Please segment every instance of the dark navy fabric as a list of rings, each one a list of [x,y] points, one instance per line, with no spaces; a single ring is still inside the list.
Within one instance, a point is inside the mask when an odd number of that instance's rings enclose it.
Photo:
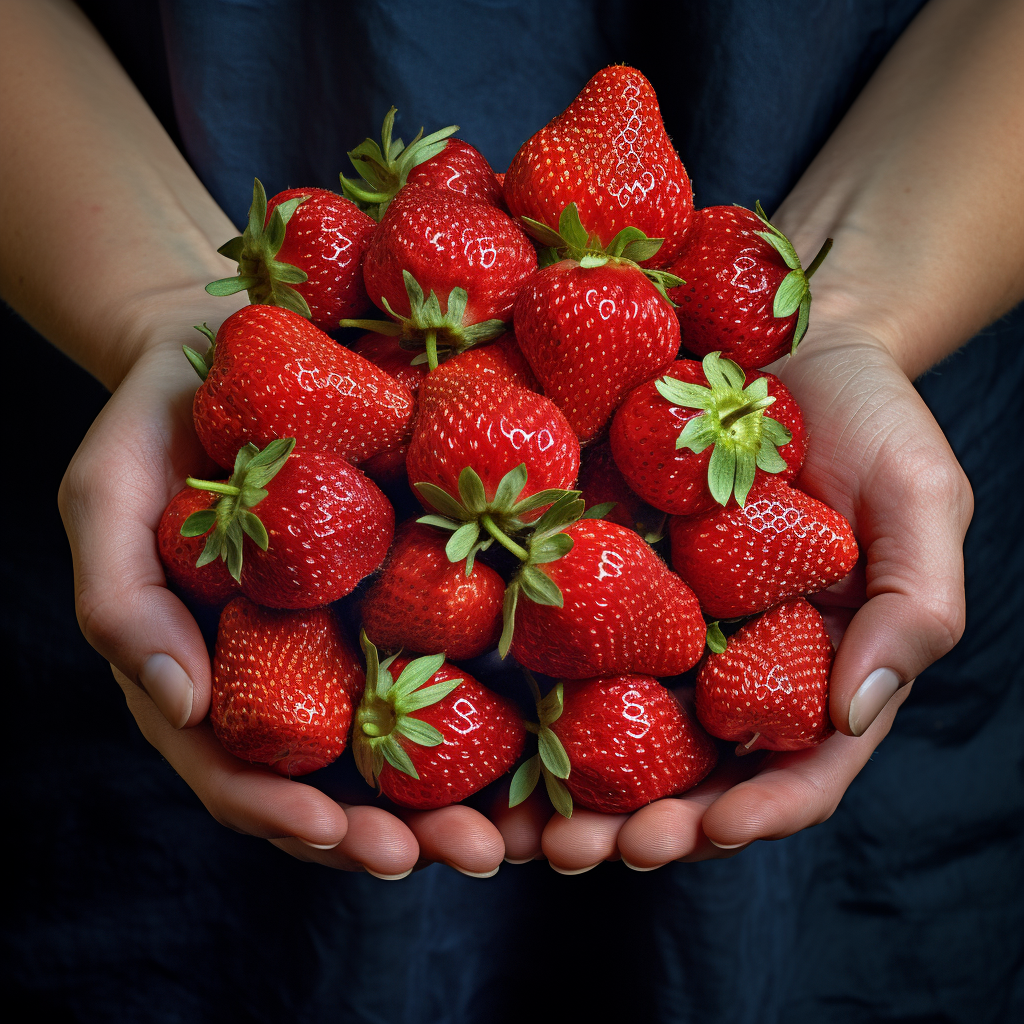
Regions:
[[[1019,309],[917,383],[976,488],[977,513],[967,539],[968,627],[960,646],[921,676],[893,729],[827,823],[781,842],[757,844],[734,859],[636,874],[615,863],[569,879],[540,863],[511,867],[482,882],[435,865],[396,885],[307,865],[220,827],[138,733],[103,662],[82,641],[74,620],[70,567],[53,501],[61,471],[103,400],[102,390],[7,314],[2,327],[13,380],[32,373],[51,383],[63,416],[33,423],[34,445],[8,454],[25,500],[0,504],[6,544],[0,547],[3,640],[13,672],[4,785],[16,882],[6,903],[2,960],[8,1000],[26,1002],[39,1020],[98,1022],[386,1022],[390,1024],[498,1024],[561,1014],[571,1020],[764,1024],[982,1022],[1024,1019],[1024,681],[1020,655],[1023,449],[1024,313]],[[784,196],[919,5],[919,0],[729,0],[678,2],[656,22],[628,4],[499,0],[316,2],[309,0],[93,0],[83,3],[220,203],[241,223],[256,174],[272,192],[289,185],[334,185],[347,149],[376,130],[393,102],[403,137],[453,123],[501,169],[524,139],[566,105],[591,73],[618,59],[641,66],[658,89],[669,129],[693,177],[699,204],[763,201],[770,209]]]

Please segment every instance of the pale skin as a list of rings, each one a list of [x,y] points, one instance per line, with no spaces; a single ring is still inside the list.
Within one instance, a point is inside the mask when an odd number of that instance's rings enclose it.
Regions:
[[[179,347],[198,338],[188,325],[205,321],[214,329],[239,303],[207,296],[202,285],[234,271],[214,250],[235,232],[86,20],[65,0],[0,0],[0,86],[7,131],[0,172],[0,217],[12,235],[0,254],[0,292],[39,331],[115,392],[68,468],[59,499],[74,558],[78,618],[89,641],[109,662],[142,731],[222,824],[271,841],[297,858],[394,877],[432,860],[486,875],[503,862],[545,856],[556,870],[575,872],[618,857],[642,870],[674,860],[729,856],[754,840],[780,838],[826,819],[888,730],[913,678],[957,642],[964,620],[962,543],[972,510],[971,487],[910,381],[1024,298],[1024,68],[1024,5],[1017,0],[933,0],[905,33],[774,218],[807,262],[827,235],[836,243],[816,277],[810,330],[798,353],[781,371],[811,429],[803,486],[850,518],[866,556],[866,571],[822,597],[839,648],[832,679],[831,714],[839,732],[813,751],[730,761],[697,789],[625,816],[578,811],[566,821],[538,797],[512,812],[496,804],[489,818],[465,806],[399,816],[372,806],[343,808],[316,789],[236,760],[222,750],[204,720],[210,704],[210,665],[201,633],[184,605],[166,588],[153,539],[158,516],[188,475],[210,469],[189,423],[196,380]],[[896,693],[861,687],[878,669],[889,669]]]

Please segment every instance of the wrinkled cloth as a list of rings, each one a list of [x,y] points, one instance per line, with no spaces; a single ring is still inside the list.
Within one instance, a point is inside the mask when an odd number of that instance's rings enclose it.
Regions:
[[[560,877],[539,861],[475,881],[437,864],[395,884],[296,862],[268,844],[224,830],[138,732],[103,661],[82,640],[74,619],[71,566],[53,500],[63,468],[104,399],[103,390],[6,312],[2,326],[16,381],[35,374],[48,381],[47,404],[63,414],[32,425],[34,445],[13,452],[16,501],[4,502],[2,628],[11,674],[5,795],[15,869],[4,910],[3,968],[9,1002],[31,1007],[38,1019],[92,1022],[386,1022],[390,1024],[498,1024],[563,1013],[566,1019],[757,1024],[812,1022],[982,1022],[1024,1019],[1024,680],[1019,648],[1024,569],[1022,533],[1024,314],[1020,308],[917,382],[975,488],[977,511],[966,541],[968,628],[959,646],[920,677],[892,730],[828,822],[780,842],[756,844],[732,860],[672,866],[644,875],[610,863],[579,877]],[[402,138],[452,123],[501,170],[521,142],[567,105],[592,72],[619,60],[641,67],[658,90],[669,131],[693,178],[698,204],[778,205],[920,5],[920,0],[689,0],[654,20],[624,2],[480,0],[441,3],[254,0],[93,1],[84,6],[226,212],[242,225],[256,174],[271,193],[288,186],[337,187],[338,172],[352,173],[344,153],[378,128],[392,102]]]

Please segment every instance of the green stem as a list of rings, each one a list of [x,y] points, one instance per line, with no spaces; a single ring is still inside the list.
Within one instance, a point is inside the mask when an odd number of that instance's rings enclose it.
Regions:
[[[727,429],[745,416],[766,409],[776,402],[775,396],[767,396],[763,399],[757,400],[743,405],[729,413],[720,419],[720,424],[723,429]]]
[[[225,482],[207,481],[189,477],[186,480],[186,484],[191,487],[225,495],[236,497],[241,494],[241,488]]]
[[[828,237],[804,273],[805,278],[808,279],[814,274],[824,260],[833,245],[833,239]]]
[[[483,513],[480,517],[480,523],[493,539],[523,562],[527,562],[529,558],[529,551],[512,541],[495,523],[489,513]]]
[[[391,321],[363,319],[341,319],[338,325],[344,328],[356,328],[390,336],[399,336],[402,332],[402,326]]]
[[[431,329],[426,332],[425,341],[429,372],[436,370],[438,366],[437,343],[436,330]]]
[[[531,672],[524,670],[524,675],[530,688],[531,694],[534,700],[535,704],[539,705],[542,699],[537,681]]]

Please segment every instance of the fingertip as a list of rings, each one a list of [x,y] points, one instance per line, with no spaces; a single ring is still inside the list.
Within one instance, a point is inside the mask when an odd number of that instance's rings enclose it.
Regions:
[[[465,805],[456,804],[432,810],[406,813],[403,817],[416,838],[422,856],[431,861],[443,862],[460,871],[475,877],[487,877],[500,867],[505,854],[505,846],[501,833],[495,825],[476,810]]]
[[[575,807],[571,818],[566,818],[559,814],[553,814],[542,834],[542,850],[552,867],[562,873],[577,872],[591,868],[601,861],[613,858],[618,854],[616,843],[618,833],[630,816],[626,814],[606,814]]]
[[[413,870],[419,860],[420,852],[416,838],[410,828],[402,821],[382,808],[370,805],[354,805],[347,808],[348,832],[334,852],[351,860],[376,877],[393,880],[404,877]]]

